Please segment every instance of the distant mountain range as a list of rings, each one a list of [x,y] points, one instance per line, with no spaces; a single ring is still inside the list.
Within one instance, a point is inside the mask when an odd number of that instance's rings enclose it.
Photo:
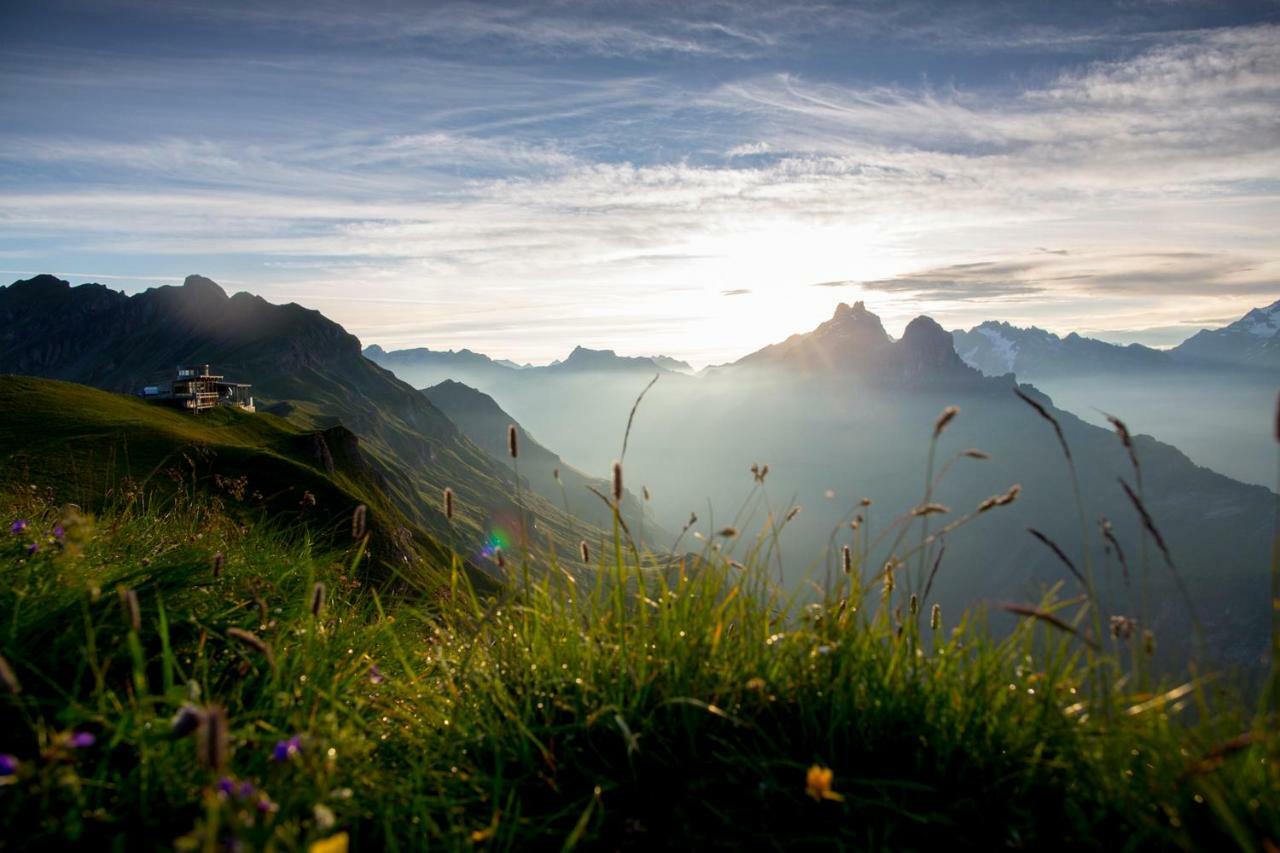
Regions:
[[[1125,450],[1114,434],[1075,417],[1029,386],[1022,388],[1057,420],[1072,451],[1085,508],[1086,548],[1069,475],[1048,423],[1012,393],[1015,380],[1002,363],[999,377],[988,377],[964,361],[951,336],[929,317],[916,318],[896,340],[864,304],[839,305],[832,317],[812,330],[693,376],[663,371],[638,410],[627,465],[629,482],[650,487],[658,521],[675,530],[695,511],[712,532],[725,518],[778,521],[792,501],[803,506],[780,545],[792,558],[834,560],[827,543],[847,540],[852,503],[864,494],[874,499],[876,547],[869,547],[867,566],[883,561],[886,526],[921,501],[923,469],[931,424],[945,405],[959,405],[961,414],[945,434],[938,466],[969,445],[992,452],[990,462],[954,459],[933,498],[958,513],[1019,481],[1023,494],[1005,513],[985,515],[967,529],[948,537],[944,573],[937,581],[946,607],[1027,594],[1041,583],[1066,576],[1055,556],[1025,533],[1032,526],[1061,542],[1080,566],[1087,560],[1102,572],[1110,608],[1128,607],[1125,575],[1096,532],[1096,519],[1106,516],[1128,555],[1142,554],[1140,519],[1116,479],[1134,479]],[[1240,663],[1253,662],[1266,644],[1266,573],[1276,496],[1267,489],[1243,485],[1192,463],[1179,449],[1139,434],[1133,444],[1142,463],[1146,506],[1161,529],[1196,600],[1214,618],[1206,625],[1217,654]],[[588,470],[601,470],[616,454],[630,407],[654,374],[654,365],[599,352],[579,353],[556,366],[487,372],[485,391],[544,441]],[[1170,644],[1187,642],[1187,615],[1167,570],[1149,566],[1157,612],[1149,618]],[[1127,356],[1126,349],[1070,337],[1060,347],[1108,358]],[[768,463],[769,506],[751,492],[751,462]],[[1167,354],[1139,348],[1137,358],[1167,359]],[[400,371],[394,352],[383,362]],[[408,371],[429,368],[418,359]]]
[[[420,348],[387,351],[375,344],[364,348],[364,355],[376,363],[394,371],[399,377],[419,387],[426,387],[451,379],[485,390],[500,386],[521,371],[544,372],[564,374],[579,373],[620,373],[637,371],[652,375],[656,372],[690,374],[694,372],[688,363],[665,356],[639,357],[619,356],[612,350],[595,350],[580,346],[574,348],[566,358],[543,366],[521,365],[505,360],[497,360],[470,350],[435,350]]]
[[[1016,374],[1019,380],[1034,382],[1064,407],[1099,425],[1106,425],[1104,411],[1123,415],[1133,428],[1150,433],[1172,443],[1203,464],[1241,480],[1272,486],[1276,484],[1275,446],[1270,423],[1280,382],[1280,301],[1254,310],[1224,328],[1200,331],[1175,348],[1161,351],[1135,344],[1121,346],[1073,334],[1059,336],[1038,328],[1023,328],[992,321],[952,333],[956,350],[964,361],[989,376]]]
[[[1035,327],[1022,328],[990,320],[968,330],[952,331],[956,351],[965,362],[990,376],[1012,373],[1031,382],[1051,377],[1229,367],[1253,371],[1280,371],[1280,300],[1267,307],[1254,309],[1239,320],[1223,328],[1200,331],[1176,347],[1163,351],[1136,344],[1117,345],[1071,333],[1063,337]]]
[[[839,545],[855,545],[867,574],[883,564],[893,540],[918,543],[925,519],[910,514],[926,496],[926,462],[936,417],[946,405],[962,410],[943,436],[930,478],[947,473],[927,494],[938,507],[933,531],[1018,482],[1024,487],[1013,505],[983,514],[947,537],[936,590],[944,608],[1039,595],[1045,583],[1063,582],[1071,595],[1077,583],[1056,556],[1025,532],[1031,526],[1059,542],[1078,567],[1093,566],[1108,614],[1137,612],[1130,574],[1149,578],[1151,611],[1146,618],[1165,649],[1180,655],[1190,636],[1187,611],[1172,577],[1176,570],[1200,611],[1215,658],[1253,666],[1269,641],[1268,572],[1277,495],[1197,466],[1177,449],[1140,434],[1132,446],[1141,463],[1144,504],[1177,563],[1172,570],[1143,545],[1145,522],[1116,480],[1137,484],[1127,450],[1111,431],[1082,421],[1030,386],[1021,387],[1041,411],[1016,398],[1011,376],[986,377],[958,354],[953,337],[927,316],[915,319],[896,341],[864,304],[842,305],[819,327],[693,377],[654,360],[579,348],[555,366],[512,368],[475,353],[366,350],[398,375],[361,356],[359,341],[315,311],[225,292],[200,276],[133,296],[45,276],[0,288],[0,371],[54,377],[128,393],[164,377],[180,362],[212,362],[231,378],[254,383],[259,405],[308,430],[343,424],[356,435],[399,513],[439,537],[454,535],[440,513],[440,490],[449,485],[458,492],[467,547],[478,549],[527,512],[539,535],[574,544],[587,527],[557,506],[542,476],[548,466],[606,473],[620,449],[636,397],[658,376],[635,415],[626,457],[627,488],[651,493],[654,517],[667,530],[680,530],[696,512],[696,533],[724,548],[747,547],[760,526],[787,532],[765,549],[795,585],[808,565],[820,584],[825,571],[839,571]],[[501,461],[505,422],[518,423],[528,462],[521,467],[523,504],[516,507],[512,468]],[[1099,516],[1108,519],[1129,560],[1123,568],[1096,532]],[[1072,476],[1047,417],[1055,420],[1071,450]],[[762,489],[747,469],[753,462],[771,466]],[[1217,338],[1222,349],[1242,346],[1236,329]],[[925,556],[912,557],[912,583],[921,583]],[[1073,484],[1078,481],[1086,517],[1078,517]],[[728,523],[747,540],[715,536]],[[990,452],[987,461],[963,455],[970,446]],[[856,535],[849,526],[855,512],[864,516]]]

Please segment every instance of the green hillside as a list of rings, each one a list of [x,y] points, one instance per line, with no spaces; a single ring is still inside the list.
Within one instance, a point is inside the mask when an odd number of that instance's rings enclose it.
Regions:
[[[340,425],[358,436],[368,462],[382,477],[382,492],[416,526],[438,538],[456,537],[466,554],[481,555],[496,542],[544,545],[550,539],[561,557],[571,557],[581,537],[596,540],[600,533],[536,494],[514,495],[510,477],[419,392],[362,356],[359,340],[317,311],[294,304],[276,305],[247,293],[228,294],[208,278],[189,276],[181,286],[158,287],[130,296],[94,283],[72,287],[65,281],[45,274],[0,288],[0,372],[74,381],[124,395],[171,378],[174,365],[208,363],[232,380],[250,383],[258,406],[312,432]],[[441,494],[451,487],[457,496],[457,516],[451,525],[443,516]]]
[[[90,510],[147,500],[213,497],[233,516],[251,524],[267,518],[273,526],[307,525],[315,534],[344,544],[350,541],[352,513],[359,504],[367,506],[366,525],[370,533],[369,555],[385,569],[410,570],[424,583],[438,583],[443,551],[387,498],[384,478],[367,460],[356,437],[342,426],[312,432],[275,416],[222,408],[195,416],[171,408],[70,383],[15,376],[0,377],[0,490],[43,489],[60,501],[70,501]]]

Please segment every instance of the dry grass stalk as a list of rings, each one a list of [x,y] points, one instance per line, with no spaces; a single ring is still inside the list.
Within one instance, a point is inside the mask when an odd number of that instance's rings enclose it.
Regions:
[[[212,705],[205,710],[198,731],[198,757],[202,765],[213,771],[220,771],[227,765],[229,748],[228,720],[225,712],[220,706]]]
[[[1045,623],[1074,636],[1090,647],[1096,649],[1097,645],[1092,639],[1078,631],[1077,629],[1053,614],[1033,606],[1010,603],[1000,604],[1001,609],[1016,615],[1034,619]]]
[[[935,579],[938,573],[943,556],[946,550],[946,546],[945,541],[943,541],[935,558],[922,596],[923,600],[927,600]]]
[[[319,617],[325,606],[326,588],[324,582],[316,582],[313,586],[310,601],[310,611],[313,617]]]
[[[1170,550],[1164,538],[1156,526],[1144,503],[1132,488],[1122,478],[1118,478],[1123,490],[1138,513],[1144,527],[1153,538],[1162,553],[1167,564],[1173,569],[1174,563],[1172,559]]]
[[[257,635],[250,631],[236,627],[229,627],[227,631],[227,635],[241,644],[256,651],[264,656],[273,667],[274,659],[271,646]]]
[[[1137,457],[1131,434],[1126,424],[1117,417],[1104,413],[1105,417],[1112,425],[1120,439],[1128,455],[1136,476],[1140,478],[1141,467]]]
[[[22,690],[21,685],[16,675],[9,662],[2,656],[0,656],[0,681],[11,694],[18,695]]]
[[[1109,549],[1114,551],[1121,565],[1124,582],[1127,588],[1130,583],[1130,575],[1127,560],[1123,550],[1113,531],[1110,521],[1104,517],[1100,517],[1099,523],[1105,546]]]
[[[1086,591],[1090,589],[1088,584],[1073,562],[1055,541],[1037,529],[1028,528],[1029,533],[1052,551],[1055,555],[1079,582]]]
[[[118,591],[125,616],[131,630],[136,633],[141,631],[141,618],[139,601],[136,592],[131,588],[120,587]]]
[[[939,503],[931,503],[933,502],[920,505],[912,509],[911,516],[925,516],[935,514],[946,514],[950,512],[949,507]]]
[[[1051,424],[1066,458],[1072,462],[1072,455],[1061,426],[1056,418],[1040,403],[1015,386],[1014,393],[1037,413],[1041,417]]]

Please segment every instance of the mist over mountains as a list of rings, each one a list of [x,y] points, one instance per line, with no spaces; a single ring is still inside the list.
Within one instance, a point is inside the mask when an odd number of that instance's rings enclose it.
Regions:
[[[919,585],[937,560],[936,598],[947,609],[1036,596],[1048,585],[1063,584],[1068,595],[1078,582],[1054,554],[1026,532],[1035,527],[1096,574],[1099,593],[1114,612],[1134,612],[1138,574],[1154,589],[1145,617],[1172,656],[1187,650],[1193,615],[1178,587],[1185,584],[1216,660],[1250,667],[1259,660],[1267,639],[1266,572],[1277,495],[1198,466],[1173,446],[1141,434],[1133,440],[1141,481],[1118,437],[1069,413],[1030,385],[1022,389],[1060,424],[1075,471],[1062,456],[1051,425],[1012,391],[1020,376],[987,376],[960,357],[952,335],[928,317],[916,318],[896,340],[864,304],[842,305],[818,327],[696,375],[664,368],[657,360],[581,348],[551,366],[512,367],[472,352],[360,350],[358,340],[315,311],[226,292],[200,276],[133,296],[44,276],[0,288],[0,371],[71,380],[126,394],[168,374],[178,362],[211,362],[228,375],[253,384],[261,407],[305,426],[347,425],[366,447],[399,508],[426,529],[443,532],[438,492],[452,486],[469,510],[475,547],[515,523],[515,470],[502,456],[506,422],[519,424],[523,502],[535,528],[569,543],[605,520],[586,487],[601,489],[622,442],[636,397],[657,377],[636,414],[625,459],[627,524],[655,551],[671,549],[666,538],[698,517],[682,546],[745,551],[761,528],[781,531],[776,562],[786,584],[819,583],[839,569],[839,546],[849,542],[875,567],[901,542],[920,544],[908,574]],[[1144,521],[1118,480],[1138,488],[1175,561],[1167,566],[1144,546]],[[925,540],[926,517],[935,532],[1018,483],[1018,500],[936,540]],[[942,436],[931,474],[927,468],[934,421],[947,405],[961,410]],[[1104,518],[1126,556],[1126,563],[1097,533]],[[922,518],[910,514],[926,499],[941,506]],[[762,484],[748,470],[753,463],[770,466]],[[1077,513],[1073,481],[1078,481],[1084,516]],[[737,536],[716,537],[728,525]]]
[[[1132,428],[1154,435],[1177,446],[1201,464],[1244,481],[1273,487],[1276,481],[1276,466],[1270,418],[1280,380],[1280,301],[1255,309],[1223,328],[1201,330],[1171,350],[1157,350],[1136,344],[1121,346],[1071,333],[1062,337],[1038,328],[1021,328],[993,320],[953,334],[956,350],[966,362],[991,377],[1011,372],[1050,393],[1059,404],[1095,424],[1106,426],[1105,412],[1123,415]]]
[[[833,569],[832,532],[848,528],[859,497],[872,497],[873,527],[906,513],[921,500],[930,426],[943,406],[959,405],[962,413],[945,435],[940,461],[973,446],[993,453],[989,462],[958,458],[934,496],[958,512],[1018,482],[1025,492],[1005,515],[985,517],[949,539],[937,587],[952,606],[1033,590],[1065,577],[1061,564],[1025,531],[1033,526],[1071,547],[1079,560],[1101,567],[1114,603],[1124,600],[1127,587],[1118,564],[1094,536],[1084,551],[1068,468],[1046,423],[1013,395],[1014,375],[986,376],[961,358],[949,334],[928,317],[917,318],[896,341],[865,305],[842,305],[819,327],[690,378],[614,357],[597,356],[590,372],[547,369],[470,371],[459,362],[458,381],[474,381],[549,445],[587,470],[606,471],[635,396],[658,374],[638,413],[627,468],[630,479],[652,488],[657,519],[675,529],[693,512],[722,521],[780,519],[794,504],[803,508],[787,525],[784,549],[809,559],[818,575]],[[1230,613],[1235,626],[1249,625],[1250,642],[1227,642],[1228,622],[1217,622],[1220,642],[1239,653],[1264,637],[1264,609],[1247,603],[1250,594],[1261,594],[1276,496],[1201,468],[1174,447],[1145,435],[1135,440],[1150,510],[1163,527],[1205,613]],[[1128,554],[1141,552],[1141,526],[1117,479],[1135,477],[1117,437],[1055,406],[1048,396],[1027,388],[1060,422],[1078,468],[1089,531],[1104,517],[1113,524]],[[1162,622],[1187,642],[1189,622],[1170,575],[1153,575]],[[412,382],[437,378],[449,369],[433,358],[415,359],[404,351],[384,361]],[[769,463],[768,500],[753,494],[749,463]],[[1126,349],[1081,341],[1080,348],[1106,353]],[[1270,416],[1260,412],[1256,431],[1269,430]],[[1254,407],[1264,410],[1272,399],[1268,391]],[[1208,543],[1240,543],[1224,552]],[[1111,376],[1112,388],[1124,394],[1124,383]],[[1126,418],[1125,405],[1112,410]]]

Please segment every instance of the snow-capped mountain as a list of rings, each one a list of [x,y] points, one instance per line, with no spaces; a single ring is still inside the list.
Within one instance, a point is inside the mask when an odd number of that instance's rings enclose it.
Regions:
[[[1136,344],[1125,346],[1112,344],[1072,333],[1062,337],[1037,327],[1021,328],[1003,322],[987,321],[967,331],[959,330],[951,332],[957,353],[968,364],[991,376],[1015,373],[1019,378],[1033,381],[1043,377],[1165,369],[1173,365],[1167,353]]]
[[[1266,307],[1253,309],[1236,322],[1220,329],[1200,331],[1171,351],[1179,360],[1228,364],[1260,369],[1280,369],[1280,299]]]

